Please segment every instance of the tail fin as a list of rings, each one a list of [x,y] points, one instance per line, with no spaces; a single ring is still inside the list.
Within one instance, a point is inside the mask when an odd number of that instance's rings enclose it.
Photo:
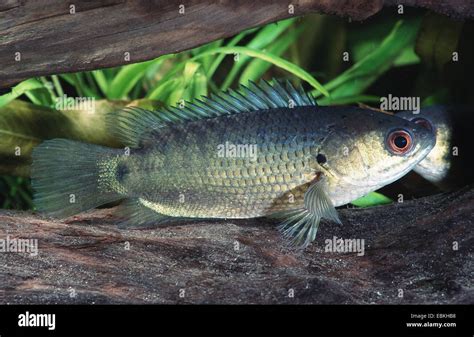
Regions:
[[[108,155],[113,155],[115,150],[100,146],[63,139],[52,139],[44,142],[33,150],[32,178],[32,186],[35,191],[34,201],[37,209],[50,215],[60,217],[66,217],[98,206],[124,197],[112,191],[107,192],[101,191],[98,186],[100,169],[98,161],[106,159]]]

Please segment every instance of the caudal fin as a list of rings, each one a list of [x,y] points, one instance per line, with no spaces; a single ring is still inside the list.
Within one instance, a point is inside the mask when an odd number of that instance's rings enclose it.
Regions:
[[[33,160],[31,178],[32,176],[32,186],[35,192],[34,201],[37,209],[50,215],[60,217],[66,217],[124,197],[114,192],[105,192],[98,187],[100,169],[99,162],[114,154],[115,150],[100,146],[63,139],[53,139],[44,142],[34,149],[32,154]]]

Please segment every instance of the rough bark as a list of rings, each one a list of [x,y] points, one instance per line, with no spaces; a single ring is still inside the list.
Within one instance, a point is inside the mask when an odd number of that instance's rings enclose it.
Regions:
[[[342,1],[336,0],[255,1],[251,0],[200,1],[194,0],[152,1],[112,0],[67,2],[60,0],[48,0],[32,1],[8,0],[0,3],[0,88],[10,86],[22,80],[36,76],[90,70],[149,60],[164,54],[173,53],[192,48],[214,40],[230,36],[246,29],[293,16],[298,16],[313,12],[332,14],[349,17],[355,20],[363,20],[378,12],[385,5],[407,4],[411,6],[428,8],[441,13],[462,18],[473,18],[474,8],[469,0],[436,1],[422,0],[389,1],[377,0]],[[184,5],[184,14],[180,14],[180,5]],[[289,5],[294,6],[293,11],[289,10]]]
[[[62,221],[48,219],[27,213],[0,211],[0,238],[38,238],[39,254],[35,256],[16,252],[0,253],[0,303],[262,303],[474,303],[474,261],[473,257],[474,235],[473,225],[474,191],[472,187],[460,191],[383,206],[364,209],[340,209],[343,226],[326,223],[321,225],[317,240],[301,253],[285,247],[284,242],[272,223],[262,220],[222,221],[186,223],[149,230],[118,230],[114,224],[113,209],[97,210]],[[335,237],[365,239],[365,254],[325,252],[325,240]]]

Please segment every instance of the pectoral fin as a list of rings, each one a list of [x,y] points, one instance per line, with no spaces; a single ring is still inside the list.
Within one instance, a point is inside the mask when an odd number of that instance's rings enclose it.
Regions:
[[[305,193],[304,200],[304,208],[277,215],[284,218],[278,229],[283,233],[285,237],[290,239],[292,244],[304,248],[315,239],[321,218],[325,218],[341,224],[341,222],[334,206],[324,190],[325,184],[323,179],[312,184]]]
[[[324,188],[325,186],[325,182],[323,178],[310,186],[306,192],[304,197],[304,201],[305,207],[308,211],[308,212],[317,216],[331,220],[338,223],[341,223],[337,211],[329,198],[325,192]]]

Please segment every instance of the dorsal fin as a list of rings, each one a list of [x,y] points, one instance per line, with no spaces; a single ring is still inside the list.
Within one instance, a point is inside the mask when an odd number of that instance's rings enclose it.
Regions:
[[[275,79],[272,85],[263,79],[259,85],[251,81],[248,86],[241,85],[237,91],[230,89],[219,94],[212,94],[208,97],[203,97],[190,102],[185,102],[184,107],[173,107],[152,111],[136,107],[128,107],[110,114],[108,121],[109,126],[114,134],[125,144],[134,148],[139,147],[146,135],[152,131],[172,123],[176,123],[216,117],[225,115],[279,108],[284,108],[302,106],[317,106],[313,97],[304,91],[300,84],[296,90],[289,81],[283,83]]]

